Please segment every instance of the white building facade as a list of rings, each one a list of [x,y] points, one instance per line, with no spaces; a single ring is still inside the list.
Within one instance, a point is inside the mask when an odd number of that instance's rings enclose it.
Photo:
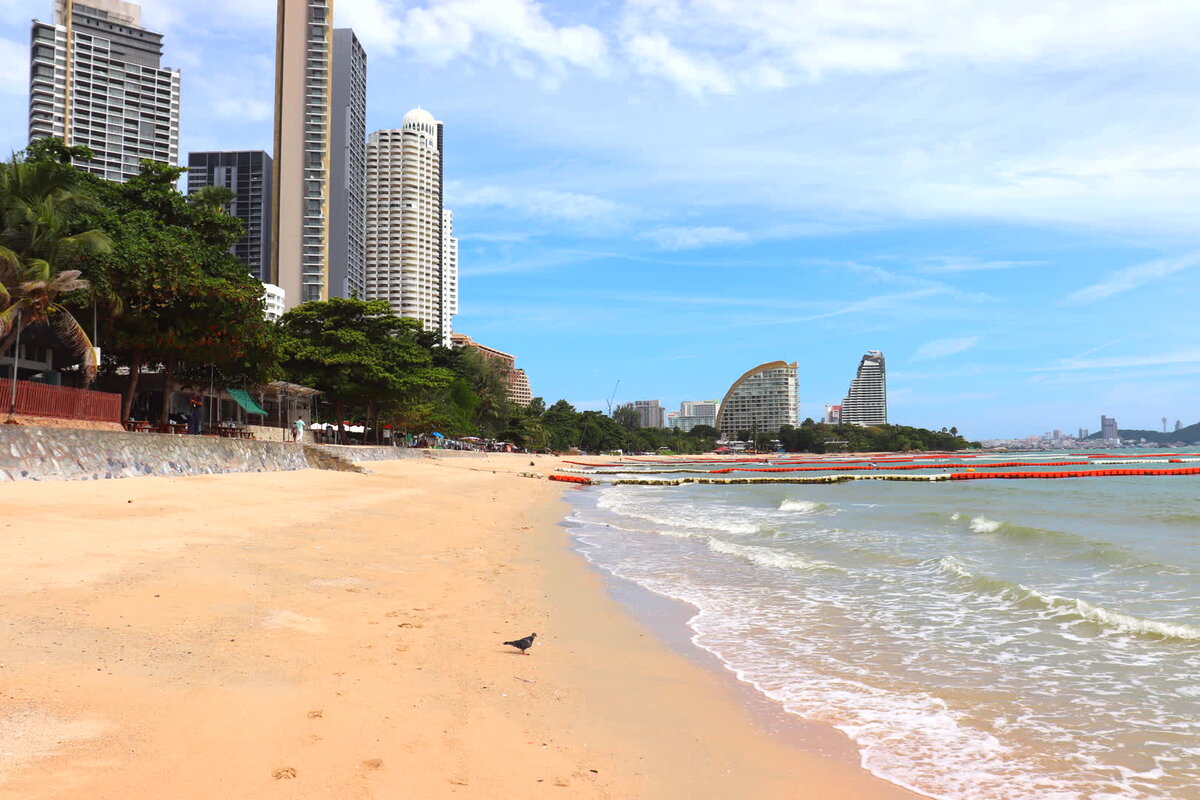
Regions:
[[[682,401],[679,412],[669,416],[670,427],[678,429],[686,433],[699,425],[704,425],[716,427],[716,418],[721,401],[715,400],[707,400],[705,401]]]
[[[139,174],[142,159],[176,165],[179,161],[180,71],[161,67],[162,35],[140,27],[140,6],[115,0],[56,0],[53,24],[34,20],[31,33],[29,141],[58,136],[69,146],[85,145],[95,153],[93,161],[76,161],[76,166],[107,179],[122,182]]]
[[[268,322],[278,322],[286,310],[286,302],[285,291],[278,286],[268,283],[263,283],[264,317]]]
[[[881,351],[871,350],[862,356],[857,372],[841,405],[840,416],[840,424],[853,424],[865,426],[888,424],[887,407],[885,359]]]
[[[396,314],[419,320],[427,330],[439,332],[445,345],[449,346],[453,319],[458,309],[457,240],[453,237],[452,214],[443,206],[443,124],[420,107],[405,114],[401,129],[379,130],[369,136],[367,150],[366,255],[366,298],[387,300]]]

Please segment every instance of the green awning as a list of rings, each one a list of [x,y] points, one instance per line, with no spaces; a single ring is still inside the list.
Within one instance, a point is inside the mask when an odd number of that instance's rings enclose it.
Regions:
[[[242,389],[227,388],[226,391],[243,409],[249,413],[259,415],[266,415],[267,411],[258,405],[248,392]]]

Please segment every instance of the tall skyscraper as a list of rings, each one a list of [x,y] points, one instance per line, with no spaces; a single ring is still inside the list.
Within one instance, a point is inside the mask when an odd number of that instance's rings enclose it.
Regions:
[[[1117,419],[1101,415],[1101,438],[1107,440],[1119,440],[1119,429]]]
[[[333,33],[333,71],[331,101],[330,149],[329,268],[328,296],[349,297],[353,295],[365,298],[366,97],[367,83],[367,56],[352,29],[335,29]]]
[[[366,298],[387,300],[397,315],[418,319],[427,330],[439,331],[445,344],[450,342],[453,315],[457,312],[457,241],[452,235],[452,216],[443,204],[443,124],[419,107],[405,114],[400,129],[378,130],[369,136],[367,148],[367,199]]]
[[[722,438],[733,439],[743,430],[752,436],[759,433],[777,432],[783,424],[796,426],[798,413],[798,383],[796,362],[773,361],[760,365],[745,373],[734,382],[722,400],[717,416],[717,427]]]
[[[180,71],[161,67],[162,35],[140,27],[140,5],[115,0],[55,0],[54,23],[32,22],[29,117],[29,141],[58,136],[68,145],[88,146],[96,155],[91,162],[77,162],[77,166],[113,181],[125,181],[139,173],[141,160],[146,159],[174,165],[178,163]]]
[[[329,297],[329,247],[331,78],[333,53],[332,0],[278,0],[277,13],[274,160],[270,282],[284,289],[288,306]]]
[[[230,214],[242,220],[246,229],[246,236],[234,245],[232,253],[245,262],[251,274],[260,280],[267,281],[270,264],[270,233],[272,158],[263,151],[226,151],[222,152],[191,152],[188,156],[187,188],[189,194],[207,186],[220,186],[234,191],[234,197],[228,208]]]
[[[862,356],[857,372],[842,403],[840,414],[841,424],[874,425],[886,425],[888,421],[887,414],[886,379],[885,359],[881,351],[871,350]]]

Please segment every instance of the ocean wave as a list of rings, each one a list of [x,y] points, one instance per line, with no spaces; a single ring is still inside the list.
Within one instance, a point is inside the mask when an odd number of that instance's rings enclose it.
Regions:
[[[744,521],[744,513],[739,515],[732,509],[722,514],[723,507],[710,503],[707,510],[685,506],[669,505],[656,498],[653,505],[640,503],[625,492],[603,492],[597,502],[598,507],[616,514],[641,520],[655,525],[659,532],[673,535],[670,529],[689,529],[695,531],[720,531],[733,534],[753,534],[760,531],[760,525]]]
[[[971,583],[974,589],[984,594],[1002,596],[1019,606],[1036,609],[1042,609],[1068,615],[1097,624],[1105,628],[1132,634],[1200,642],[1200,626],[1177,622],[1149,619],[1106,608],[1081,599],[1046,593],[1023,584],[973,573],[965,564],[952,556],[947,556],[937,560],[938,568],[948,575]]]
[[[788,511],[802,513],[815,513],[829,508],[826,504],[812,501],[783,499],[778,508],[779,511]]]
[[[990,520],[982,516],[977,516],[972,518],[968,526],[970,530],[976,533],[992,533],[999,529],[1004,523],[1000,521]]]
[[[795,570],[830,569],[832,565],[806,558],[800,555],[767,548],[748,545],[741,545],[710,537],[707,542],[710,549],[716,552],[739,557],[763,566]]]

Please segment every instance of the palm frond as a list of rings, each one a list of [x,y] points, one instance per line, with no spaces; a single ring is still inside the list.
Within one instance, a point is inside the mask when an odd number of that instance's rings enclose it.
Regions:
[[[77,270],[66,270],[56,274],[47,287],[47,291],[56,296],[60,294],[65,294],[70,292],[88,288],[90,285],[89,281],[80,279],[81,271]]]
[[[14,328],[18,324],[18,320],[21,316],[23,304],[19,299],[0,312],[0,339],[6,337]]]
[[[49,315],[63,343],[74,351],[80,358],[82,368],[86,383],[90,383],[95,379],[98,365],[91,340],[70,311],[60,305],[55,304],[48,307]]]

